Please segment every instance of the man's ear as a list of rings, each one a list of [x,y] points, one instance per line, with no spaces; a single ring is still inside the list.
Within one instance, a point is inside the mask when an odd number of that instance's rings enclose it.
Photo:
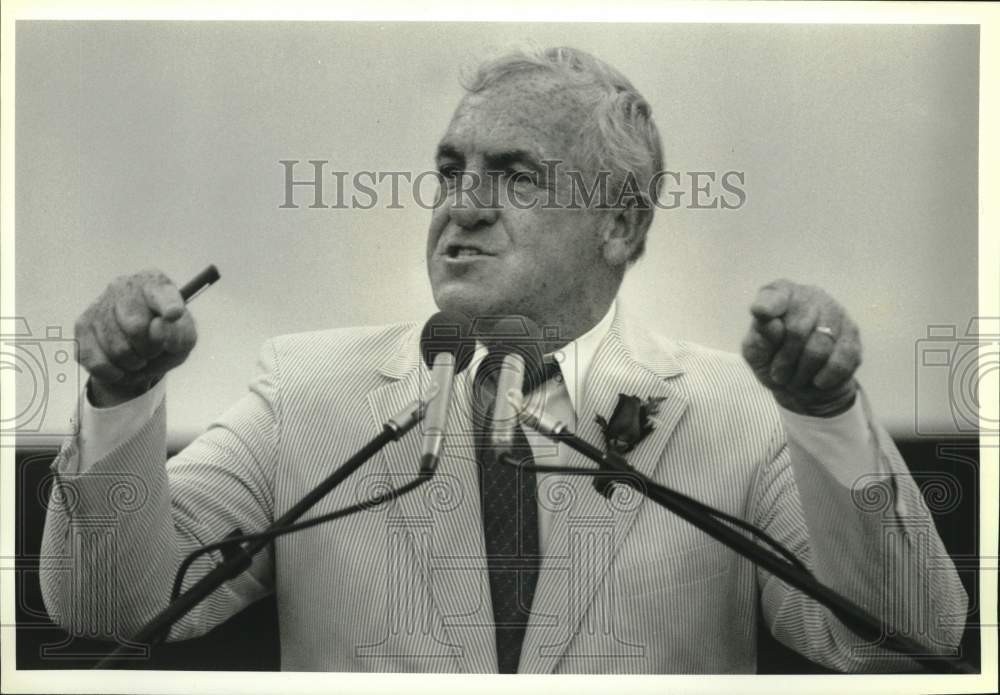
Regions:
[[[605,260],[613,267],[624,266],[636,257],[644,244],[645,236],[652,220],[652,210],[633,204],[618,211],[605,228],[602,249]]]

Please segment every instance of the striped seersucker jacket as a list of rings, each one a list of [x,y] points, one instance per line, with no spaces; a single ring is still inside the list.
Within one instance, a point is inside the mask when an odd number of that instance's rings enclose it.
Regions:
[[[71,631],[125,638],[166,605],[175,569],[185,554],[234,530],[259,531],[316,485],[422,391],[428,375],[418,356],[419,325],[323,331],[278,337],[265,343],[250,392],[165,466],[165,405],[139,433],[81,475],[73,474],[76,443],[68,440],[54,463],[56,477],[43,540],[42,589],[54,619]],[[774,402],[738,356],[658,337],[619,313],[594,358],[578,419],[578,433],[591,442],[601,441],[595,414],[610,414],[619,393],[664,398],[655,429],[629,456],[630,463],[656,480],[761,527],[793,550],[825,582],[940,652],[955,647],[962,631],[967,599],[922,498],[888,434],[867,415],[883,473],[847,489],[804,451],[786,441]],[[518,670],[533,673],[722,673],[755,671],[757,622],[764,619],[775,637],[815,661],[842,670],[905,670],[909,663],[855,637],[816,604],[650,501],[623,488],[608,500],[595,492],[588,478],[549,477],[538,493],[553,519]],[[443,458],[436,480],[387,505],[280,538],[245,574],[225,585],[175,626],[171,640],[201,635],[259,597],[277,592],[283,670],[495,673],[496,659],[471,430],[469,378],[459,378]],[[414,479],[420,440],[412,433],[364,466],[309,513],[314,516],[350,505]],[[186,586],[211,569],[207,559],[192,566]]]

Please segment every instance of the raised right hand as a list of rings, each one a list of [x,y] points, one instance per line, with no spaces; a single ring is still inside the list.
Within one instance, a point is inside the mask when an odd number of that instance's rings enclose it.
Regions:
[[[142,394],[150,388],[168,371],[184,362],[197,340],[196,325],[177,288],[166,275],[157,270],[148,270],[129,276],[118,277],[78,318],[75,325],[75,336],[79,347],[78,362],[91,374],[89,396],[92,404],[98,407],[111,407]]]

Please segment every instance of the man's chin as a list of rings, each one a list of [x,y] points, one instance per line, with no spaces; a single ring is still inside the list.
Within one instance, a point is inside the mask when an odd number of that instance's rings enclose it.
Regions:
[[[459,313],[471,319],[476,319],[518,313],[507,308],[503,302],[498,302],[496,297],[490,297],[478,292],[471,292],[466,288],[443,288],[435,293],[435,301],[440,311]]]

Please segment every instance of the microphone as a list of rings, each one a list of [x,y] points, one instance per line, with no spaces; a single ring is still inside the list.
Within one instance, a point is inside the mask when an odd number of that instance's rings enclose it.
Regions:
[[[513,447],[519,412],[523,406],[523,388],[525,372],[525,363],[523,357],[514,351],[504,356],[498,377],[491,435],[491,445],[499,451],[508,451]]]
[[[488,324],[482,322],[474,332],[489,348],[493,359],[486,362],[479,369],[488,367],[499,369],[496,382],[496,393],[490,437],[490,444],[500,452],[509,451],[513,446],[525,389],[531,391],[538,386],[543,378],[544,348],[539,327],[532,320],[520,315],[511,315],[492,319]]]
[[[469,320],[461,314],[438,312],[425,323],[421,337],[421,353],[424,363],[431,371],[431,388],[432,396],[427,404],[424,422],[423,443],[419,476],[429,476],[433,474],[439,462],[452,394],[453,378],[468,366],[474,353],[474,342],[469,340]]]

